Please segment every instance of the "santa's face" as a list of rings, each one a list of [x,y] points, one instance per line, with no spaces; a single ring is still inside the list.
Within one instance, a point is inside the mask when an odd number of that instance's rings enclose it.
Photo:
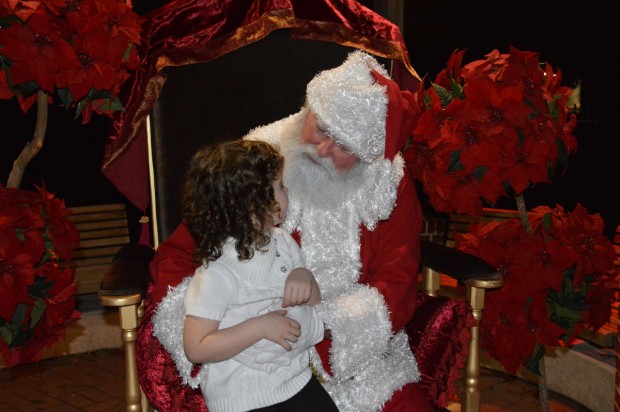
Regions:
[[[308,111],[308,114],[302,127],[301,134],[301,141],[316,148],[316,153],[308,153],[317,162],[317,158],[324,159],[331,162],[336,170],[342,172],[348,171],[359,162],[359,158],[355,155],[339,144],[317,125],[315,115],[312,111]]]

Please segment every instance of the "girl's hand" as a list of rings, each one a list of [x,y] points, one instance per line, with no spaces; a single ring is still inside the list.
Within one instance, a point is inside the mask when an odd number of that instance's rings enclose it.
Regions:
[[[289,274],[285,282],[282,307],[286,307],[299,305],[307,303],[310,299],[312,295],[313,289],[315,286],[314,278],[311,272],[304,268],[294,268]]]
[[[299,323],[292,319],[286,317],[287,311],[285,310],[277,310],[258,317],[261,323],[261,329],[264,331],[263,336],[264,338],[282,346],[285,350],[290,351],[292,348],[289,342],[297,342],[298,338],[301,334],[301,327]]]

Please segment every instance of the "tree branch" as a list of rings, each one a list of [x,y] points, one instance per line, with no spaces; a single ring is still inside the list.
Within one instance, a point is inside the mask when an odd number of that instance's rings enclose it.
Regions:
[[[7,183],[7,188],[19,188],[26,167],[33,158],[38,154],[42,147],[45,137],[48,120],[48,99],[47,94],[43,91],[39,89],[37,96],[37,119],[33,139],[28,142],[18,157],[13,163],[13,167],[9,175]]]

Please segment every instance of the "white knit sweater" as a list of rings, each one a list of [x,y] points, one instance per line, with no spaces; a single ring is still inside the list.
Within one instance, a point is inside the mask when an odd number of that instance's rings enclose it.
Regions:
[[[185,297],[186,314],[220,321],[220,328],[230,327],[247,319],[274,310],[281,309],[282,296],[286,278],[293,268],[303,266],[299,248],[290,235],[281,229],[275,228],[272,233],[271,240],[265,251],[255,251],[253,258],[247,261],[239,261],[232,238],[224,246],[222,256],[205,267],[199,267],[189,284]],[[301,332],[307,338],[292,345],[296,349],[288,353],[282,347],[264,339],[231,359],[208,365],[208,375],[200,385],[209,410],[213,412],[233,412],[259,408],[278,403],[290,398],[302,389],[311,377],[309,353],[308,348],[322,339],[323,327],[314,309],[306,306],[289,307],[289,317],[303,317],[302,325],[306,328]]]

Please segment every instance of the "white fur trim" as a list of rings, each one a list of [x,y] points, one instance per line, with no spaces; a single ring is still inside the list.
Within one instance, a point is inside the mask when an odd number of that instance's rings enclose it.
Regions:
[[[347,293],[327,300],[319,305],[319,314],[332,332],[332,343],[330,354],[333,377],[328,378],[325,386],[341,411],[359,412],[380,410],[385,402],[390,399],[393,392],[410,382],[418,381],[420,376],[415,360],[409,348],[407,335],[403,332],[393,336],[388,312],[383,298],[376,289],[363,285],[354,285]],[[318,363],[314,365],[320,376],[325,376],[322,364]]]
[[[319,315],[326,325],[332,332],[331,360],[334,377],[339,380],[355,376],[362,370],[372,363],[378,362],[387,351],[388,343],[392,336],[390,321],[383,298],[376,289],[363,285],[354,285],[348,292],[324,301],[318,307]]]
[[[185,355],[183,343],[183,331],[185,319],[185,312],[184,299],[191,277],[186,278],[177,286],[169,289],[168,293],[158,306],[152,320],[153,324],[153,334],[160,342],[164,348],[171,356],[182,379],[182,383],[188,385],[193,388],[197,388],[201,382],[205,379],[208,373],[208,364],[201,365],[200,369],[196,376],[192,377],[192,371],[195,365],[189,361]]]
[[[324,387],[330,394],[341,412],[373,412],[382,410],[385,403],[391,398],[393,393],[408,383],[420,381],[420,374],[413,356],[410,350],[406,333],[401,330],[389,343],[389,347],[380,362],[371,363],[352,378],[339,380],[332,379],[324,383]]]
[[[343,64],[333,69],[323,71],[314,77],[307,86],[307,102],[316,116],[317,124],[333,138],[357,155],[362,160],[369,163],[383,155],[385,148],[385,125],[388,99],[385,87],[376,83],[370,71],[375,70],[385,77],[389,78],[388,72],[370,55],[359,50],[351,53]]]

